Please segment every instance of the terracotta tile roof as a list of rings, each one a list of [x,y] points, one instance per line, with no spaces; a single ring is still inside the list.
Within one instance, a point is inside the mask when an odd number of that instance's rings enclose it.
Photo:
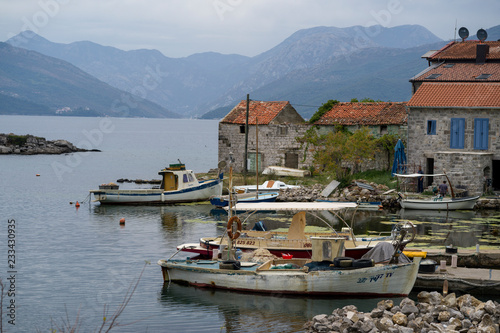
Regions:
[[[418,89],[407,104],[410,107],[495,107],[500,108],[500,83],[495,82],[473,83],[458,83],[446,82],[438,83],[424,82]]]
[[[324,114],[315,124],[318,125],[333,125],[337,124],[346,125],[381,125],[404,124],[407,122],[407,115],[404,102],[397,103],[393,102],[365,103],[338,103],[329,111]]]
[[[471,60],[476,59],[476,45],[480,43],[478,40],[468,40],[470,41],[458,42],[452,42],[448,44],[440,50],[426,58],[432,61],[447,60]],[[500,59],[500,41],[485,41],[483,44],[489,45],[489,52],[486,58],[491,60],[496,59]]]
[[[482,64],[470,63],[443,63],[436,67],[423,72],[410,80],[411,81],[422,81],[426,82],[447,81],[468,81],[475,82],[496,81],[500,81],[500,62],[498,63],[486,63]],[[490,74],[492,75],[485,79],[475,79],[482,74]],[[432,75],[440,75],[436,78],[432,79],[428,77]]]
[[[251,126],[256,124],[256,117],[258,120],[258,124],[268,124],[290,103],[287,101],[255,101],[251,100],[249,106],[249,118],[248,122]],[[242,100],[239,104],[230,111],[221,121],[221,123],[246,124],[246,100]]]

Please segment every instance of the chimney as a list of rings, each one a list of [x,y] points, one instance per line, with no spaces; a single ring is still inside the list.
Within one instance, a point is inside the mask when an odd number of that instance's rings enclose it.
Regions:
[[[487,44],[482,44],[482,43],[476,45],[476,63],[479,64],[484,64],[486,61],[486,57],[489,52],[489,45]]]

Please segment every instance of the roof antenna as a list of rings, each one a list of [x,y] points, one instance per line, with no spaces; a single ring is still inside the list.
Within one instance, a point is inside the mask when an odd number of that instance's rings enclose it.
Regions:
[[[454,33],[454,41],[456,42],[457,27],[457,20],[456,18]]]

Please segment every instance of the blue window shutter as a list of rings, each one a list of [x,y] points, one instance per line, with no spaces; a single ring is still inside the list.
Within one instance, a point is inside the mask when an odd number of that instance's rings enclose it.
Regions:
[[[432,120],[431,127],[431,134],[436,135],[436,120]]]
[[[489,123],[489,119],[485,118],[477,118],[475,119],[474,120],[474,149],[483,150],[487,150],[488,148]]]
[[[459,149],[463,149],[464,147],[464,142],[465,122],[465,118],[451,118],[450,148]]]

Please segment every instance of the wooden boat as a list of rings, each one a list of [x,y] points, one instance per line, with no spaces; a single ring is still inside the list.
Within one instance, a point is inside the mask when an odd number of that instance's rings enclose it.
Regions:
[[[423,199],[415,199],[401,197],[399,201],[402,208],[405,209],[428,210],[469,210],[473,209],[476,203],[480,196],[473,196],[475,197],[457,198],[447,198],[435,197],[431,199],[427,200]]]
[[[322,211],[329,211],[341,219],[336,212],[345,209],[352,209],[357,207],[357,203],[347,202],[286,202],[264,203],[241,203],[234,205],[235,211],[254,213],[258,211],[291,211],[295,213],[292,219],[289,230],[285,232],[247,230],[243,230],[240,237],[234,242],[237,249],[245,252],[263,248],[280,258],[283,253],[291,254],[295,258],[311,258],[312,248],[311,238],[324,236],[335,237],[341,237],[345,239],[345,255],[357,259],[367,252],[379,242],[392,240],[394,235],[388,236],[364,238],[355,237],[352,233],[352,229],[348,225],[340,231],[332,230],[328,232],[305,233],[306,219],[306,213],[315,214]],[[202,237],[198,243],[191,243],[179,245],[176,249],[194,253],[210,259],[215,251],[228,246],[226,237],[221,236],[217,237]]]
[[[445,173],[441,174],[417,174],[395,174],[398,178],[414,178],[430,176],[431,177],[443,176],[447,179],[451,194],[451,197],[447,197],[435,196],[428,199],[410,198],[400,192],[398,194],[400,206],[404,209],[435,210],[472,210],[480,196],[466,197],[456,197],[453,187],[448,177]]]
[[[302,186],[296,185],[288,185],[281,181],[268,180],[270,181],[266,181],[261,185],[250,185],[234,186],[234,190],[238,193],[251,192],[259,191],[260,192],[278,192],[282,189],[300,188]]]
[[[313,245],[313,255],[311,259],[273,259],[261,264],[253,262],[241,262],[233,260],[158,260],[162,270],[164,283],[177,282],[187,283],[193,286],[215,288],[256,293],[317,295],[321,296],[330,295],[337,295],[355,297],[392,297],[407,296],[413,288],[418,272],[420,258],[415,258],[413,262],[401,263],[392,260],[388,263],[374,263],[372,259],[362,259],[352,261],[341,256],[345,239],[330,237],[311,238]],[[395,250],[393,257],[397,254]]]
[[[235,202],[275,202],[279,194],[278,192],[267,192],[256,194],[258,192],[248,193],[235,194]],[[210,203],[217,207],[224,207],[228,206],[229,202],[229,195],[225,195],[223,196],[215,196],[210,198]]]
[[[90,190],[90,194],[94,194],[95,200],[103,204],[165,204],[207,201],[210,197],[222,194],[222,183],[223,175],[221,172],[218,178],[203,181],[199,181],[192,170],[186,170],[184,164],[171,164],[168,168],[161,170],[158,174],[162,176],[161,184],[158,188],[140,189],[119,189],[119,185],[101,185],[98,190]]]
[[[310,171],[309,170],[305,170],[292,168],[277,166],[267,166],[262,173],[266,175],[286,176],[299,177],[304,177],[310,175]]]

